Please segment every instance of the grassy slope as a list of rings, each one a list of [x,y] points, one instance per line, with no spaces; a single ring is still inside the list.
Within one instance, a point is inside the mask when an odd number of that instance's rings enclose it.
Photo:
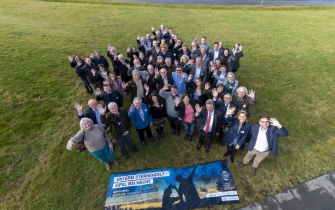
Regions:
[[[42,209],[50,208],[63,209],[85,208],[90,209],[103,208],[109,176],[103,165],[86,153],[79,154],[65,150],[66,141],[78,130],[78,121],[73,106],[74,100],[86,104],[88,97],[66,61],[67,54],[79,53],[84,56],[96,49],[105,50],[108,43],[115,45],[119,51],[124,53],[126,48],[133,44],[137,34],[146,34],[152,25],[158,27],[161,22],[173,27],[188,44],[196,35],[206,35],[209,41],[220,40],[230,47],[236,42],[241,42],[244,47],[245,57],[241,59],[242,67],[237,76],[240,83],[256,90],[258,104],[252,108],[252,123],[256,123],[256,116],[262,113],[273,115],[289,129],[291,136],[280,140],[280,155],[276,158],[268,158],[261,167],[258,176],[254,178],[250,177],[249,168],[237,169],[236,164],[229,164],[239,191],[242,205],[265,198],[267,196],[334,169],[334,125],[333,121],[334,59],[335,44],[333,39],[335,14],[333,8],[313,7],[252,8],[242,7],[214,10],[204,7],[181,6],[151,7],[149,3],[144,6],[103,5],[21,1],[14,2],[7,0],[0,2],[0,37],[1,61],[0,93],[2,99],[0,103],[0,158],[1,208],[8,209],[19,208]],[[138,154],[131,154],[131,159],[112,169],[116,172],[161,167],[176,167],[220,159],[224,149],[213,144],[210,155],[195,150],[195,142],[190,143],[168,137],[164,142],[157,142],[145,148],[139,147],[138,138],[133,135],[138,146],[142,151]],[[236,155],[237,162],[243,158],[245,151]]]

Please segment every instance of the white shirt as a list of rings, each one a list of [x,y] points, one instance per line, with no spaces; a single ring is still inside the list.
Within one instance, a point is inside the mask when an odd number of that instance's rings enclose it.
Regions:
[[[210,124],[208,132],[212,132],[213,121],[214,117],[214,111],[212,111],[211,116]],[[206,131],[206,127],[209,114],[208,113],[207,111],[207,116],[205,125],[203,129],[205,131]]]
[[[215,59],[218,58],[219,51],[217,50],[214,51],[213,62],[215,62]]]
[[[193,80],[195,83],[195,79],[199,77],[200,75],[201,69],[201,65],[200,67],[196,67],[195,75],[194,75]]]
[[[260,152],[265,152],[269,150],[269,146],[268,144],[266,135],[267,129],[266,130],[262,130],[260,126],[258,134],[254,148],[255,149]]]

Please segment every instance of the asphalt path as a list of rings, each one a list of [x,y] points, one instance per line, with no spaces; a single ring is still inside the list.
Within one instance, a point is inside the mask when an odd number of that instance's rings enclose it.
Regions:
[[[335,0],[311,0],[293,1],[289,0],[285,1],[277,1],[245,0],[182,0],[184,1],[178,0],[124,0],[122,1],[129,2],[147,2],[154,3],[175,4],[197,4],[218,5],[239,5],[260,6],[297,6],[316,5],[335,5]]]

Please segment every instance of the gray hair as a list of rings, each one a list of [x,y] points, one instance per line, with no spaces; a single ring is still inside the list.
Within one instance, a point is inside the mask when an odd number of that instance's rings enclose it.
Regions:
[[[118,109],[118,107],[117,103],[113,102],[111,102],[107,105],[109,110],[111,110],[112,107],[117,107]]]
[[[245,94],[247,94],[247,88],[244,86],[240,86],[237,90],[237,92],[242,91],[244,91]]]
[[[208,99],[205,103],[207,106],[207,104],[211,104],[214,105],[214,101],[212,99]]]
[[[142,102],[142,99],[139,97],[135,97],[133,100],[133,104],[136,100],[140,100],[138,101]]]
[[[91,125],[93,125],[93,121],[89,118],[83,117],[85,118],[81,118],[79,125],[81,130],[84,130],[83,125],[84,121],[87,121],[91,123]]]

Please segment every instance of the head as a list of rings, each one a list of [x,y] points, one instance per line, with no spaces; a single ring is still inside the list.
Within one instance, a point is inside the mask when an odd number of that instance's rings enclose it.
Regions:
[[[145,37],[141,37],[140,40],[140,42],[143,46],[146,42],[146,38]]]
[[[144,59],[145,56],[143,52],[140,52],[139,55],[140,58],[143,59]]]
[[[224,65],[221,65],[220,70],[222,75],[223,74],[227,71],[226,65],[222,64]]]
[[[95,57],[100,58],[100,54],[101,55],[99,50],[95,50],[94,53]]]
[[[171,63],[171,58],[167,57],[165,60],[165,64],[169,67],[170,67],[172,62]]]
[[[157,47],[157,42],[158,44],[157,40],[153,40],[152,45],[153,43],[153,47]]]
[[[178,45],[182,45],[182,41],[179,37],[176,42]]]
[[[187,45],[188,44],[184,43],[182,45],[182,50],[185,51],[188,49],[187,46]]]
[[[117,80],[115,79],[117,78],[115,73],[113,72],[111,73],[110,74],[110,79],[113,81]]]
[[[217,58],[215,59],[215,63],[217,66],[221,65],[220,60],[221,59]]]
[[[106,71],[106,67],[102,64],[99,64],[98,67],[100,72],[105,72]]]
[[[142,101],[140,97],[136,97],[133,99],[133,103],[136,108],[139,109],[142,107]]]
[[[92,127],[93,123],[93,121],[89,118],[84,117],[83,119],[82,117],[79,124],[81,129],[84,130],[88,130]]]
[[[247,120],[247,112],[244,110],[242,110],[237,113],[237,117],[240,123],[242,124],[246,122]]]
[[[224,50],[224,55],[225,57],[229,56],[229,50],[227,49]]]
[[[219,48],[223,48],[223,42],[219,42]]]
[[[212,113],[214,110],[214,101],[212,99],[208,99],[205,104],[207,112],[210,113]]]
[[[94,110],[97,108],[97,104],[98,104],[96,100],[94,99],[89,99],[88,104],[88,106]]]
[[[139,70],[138,72],[138,70],[133,70],[132,75],[134,81],[136,81],[140,80]]]
[[[202,58],[201,57],[197,57],[195,61],[196,66],[199,67],[200,67],[202,62]]]
[[[161,36],[161,32],[160,31],[156,31],[156,36],[159,37]]]
[[[184,96],[183,94],[181,100],[185,105],[189,104],[189,102],[190,98],[188,94],[184,94]]]
[[[73,57],[76,62],[81,61],[81,59],[79,55],[75,54]]]
[[[218,42],[214,42],[214,43],[213,47],[216,52],[219,48],[219,43]]]
[[[161,47],[161,51],[163,55],[164,53],[164,56],[167,52],[167,51],[165,47]]]
[[[163,69],[160,69],[160,74],[164,79],[167,75],[167,70],[165,68],[161,68]]]
[[[163,57],[161,56],[157,56],[157,63],[163,64],[164,62]]]
[[[164,31],[165,29],[165,25],[162,23],[160,26],[161,30]]]
[[[201,77],[200,79],[199,77],[195,79],[195,83],[197,87],[201,87],[202,86],[202,82]]]
[[[184,63],[185,64],[188,62],[189,58],[187,55],[183,55],[180,60],[180,62]]]
[[[145,38],[146,40],[150,40],[150,34],[146,34]]]
[[[118,60],[123,61],[124,61],[124,57],[123,54],[119,54],[118,56]]]
[[[205,36],[204,35],[201,39],[201,44],[206,44],[206,40],[207,40]]]
[[[266,115],[262,115],[260,116],[259,117],[259,121],[260,127],[264,130],[268,128],[270,124],[270,120],[269,122],[270,118]]]
[[[89,65],[91,65],[91,58],[87,57],[85,59],[85,63]]]
[[[164,38],[162,39],[161,40],[161,44],[166,44],[166,40]]]
[[[116,53],[116,48],[115,47],[111,47],[109,51],[113,54]]]
[[[147,67],[148,72],[151,76],[154,72],[154,68],[150,63]]]
[[[224,90],[224,85],[221,83],[220,83],[216,86],[218,93],[222,93]]]
[[[132,52],[136,52],[137,50],[138,49],[134,46],[131,47]]]
[[[234,50],[239,50],[240,46],[240,43],[236,43],[234,47],[236,49]]]
[[[158,102],[158,94],[154,92],[150,94],[149,98],[152,102],[156,103],[154,102]]]
[[[247,88],[243,86],[240,86],[237,90],[237,94],[239,98],[242,98],[246,96],[247,92]]]
[[[108,85],[104,85],[103,88],[104,92],[107,92],[105,93],[110,94],[112,91],[110,86]]]
[[[182,67],[178,65],[176,68],[176,71],[177,75],[181,75],[182,73]]]
[[[232,98],[231,94],[227,93],[224,95],[224,103],[226,104],[230,104],[232,100]]]
[[[112,114],[118,114],[118,106],[115,102],[111,102],[108,104],[108,108]]]
[[[173,85],[172,85],[170,89],[171,95],[173,96],[177,96],[178,92],[178,90],[177,86]]]
[[[201,55],[205,55],[206,53],[206,48],[205,47],[201,47],[200,50]]]
[[[140,66],[141,64],[138,58],[135,58],[133,61],[134,66]]]
[[[235,77],[234,73],[230,72],[228,72],[227,76],[229,84],[230,83],[234,82],[235,78]]]
[[[174,34],[173,28],[169,28],[169,32],[170,34]]]
[[[197,48],[197,43],[194,41],[192,41],[191,46],[193,48]]]

